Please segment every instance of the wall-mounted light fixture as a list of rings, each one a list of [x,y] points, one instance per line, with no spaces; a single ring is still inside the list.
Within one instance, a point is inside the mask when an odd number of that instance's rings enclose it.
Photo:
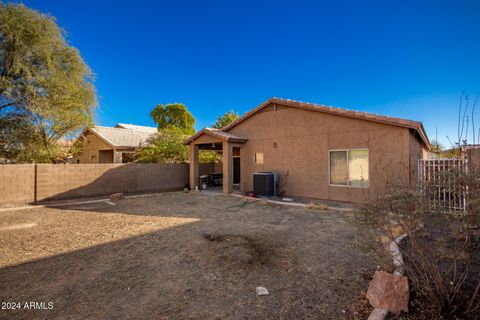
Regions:
[[[277,148],[277,143],[275,141],[273,144],[273,148]]]

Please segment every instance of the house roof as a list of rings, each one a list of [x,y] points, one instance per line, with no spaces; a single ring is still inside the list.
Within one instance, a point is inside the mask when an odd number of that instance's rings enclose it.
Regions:
[[[116,123],[118,124],[114,127],[116,128],[131,129],[131,130],[140,131],[157,132],[158,132],[158,129],[154,127],[142,126],[138,126],[134,124],[122,123]]]
[[[237,136],[231,133],[226,132],[220,129],[206,128],[205,128],[191,136],[184,141],[184,144],[188,144],[202,135],[205,134],[209,135],[213,137],[218,138],[223,141],[234,142],[243,143],[247,141],[247,139]]]
[[[154,131],[136,130],[124,128],[118,128],[99,126],[95,126],[92,128],[88,129],[88,131],[92,132],[104,141],[111,146],[115,148],[135,148],[141,145],[153,135],[158,131],[152,132]]]
[[[226,132],[232,128],[250,117],[269,105],[278,105],[291,107],[315,111],[353,118],[381,123],[413,129],[418,133],[423,143],[424,143],[428,150],[431,150],[430,142],[421,122],[410,120],[380,115],[364,112],[350,110],[317,104],[297,101],[294,100],[278,98],[274,97],[264,102],[229,125],[222,129],[222,130]]]
[[[118,128],[131,129],[131,130],[140,131],[145,131],[154,133],[158,132],[158,129],[154,127],[147,126],[143,126],[130,124],[119,123],[114,127]]]

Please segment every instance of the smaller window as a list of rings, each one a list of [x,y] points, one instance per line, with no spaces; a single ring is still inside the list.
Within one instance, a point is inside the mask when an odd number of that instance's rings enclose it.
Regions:
[[[255,164],[263,164],[264,162],[264,160],[263,153],[255,153]]]

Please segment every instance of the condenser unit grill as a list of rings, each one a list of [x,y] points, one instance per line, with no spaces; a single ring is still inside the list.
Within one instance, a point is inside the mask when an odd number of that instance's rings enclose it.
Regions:
[[[276,176],[274,172],[258,172],[253,174],[253,180],[254,192],[255,196],[262,197],[272,197],[276,196]]]

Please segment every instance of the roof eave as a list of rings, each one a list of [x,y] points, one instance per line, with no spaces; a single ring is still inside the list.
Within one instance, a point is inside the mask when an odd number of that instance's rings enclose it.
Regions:
[[[361,117],[358,116],[358,112],[325,106],[317,105],[330,109],[328,110],[324,110],[317,108],[315,108],[313,104],[298,102],[294,105],[283,99],[272,97],[233,122],[229,125],[222,129],[222,131],[226,132],[255,114],[270,104],[281,105],[294,108],[299,108],[307,110],[332,114],[362,120],[380,123],[395,126],[404,127],[416,130],[419,134],[428,151],[431,150],[430,142],[421,122],[397,118],[388,117],[393,120],[398,120],[398,122],[393,123],[393,122],[380,119],[375,119],[374,115],[366,113]],[[334,110],[335,108],[335,112],[331,112]]]
[[[202,135],[205,134],[217,139],[218,139],[224,142],[241,143],[243,143],[247,141],[247,139],[238,137],[227,137],[220,135],[222,134],[217,134],[213,131],[209,130],[208,131],[206,127],[198,132],[191,136],[186,139],[183,143],[184,145],[188,145],[198,138]],[[223,130],[218,130],[218,132],[226,132]]]
[[[248,140],[247,139],[231,138],[227,138],[227,142],[238,143],[244,143]]]
[[[115,148],[117,147],[110,141],[110,140],[103,136],[99,133],[94,130],[92,129],[94,128],[88,128],[85,132],[89,131],[90,132],[99,138],[104,142],[110,146],[110,147]]]

